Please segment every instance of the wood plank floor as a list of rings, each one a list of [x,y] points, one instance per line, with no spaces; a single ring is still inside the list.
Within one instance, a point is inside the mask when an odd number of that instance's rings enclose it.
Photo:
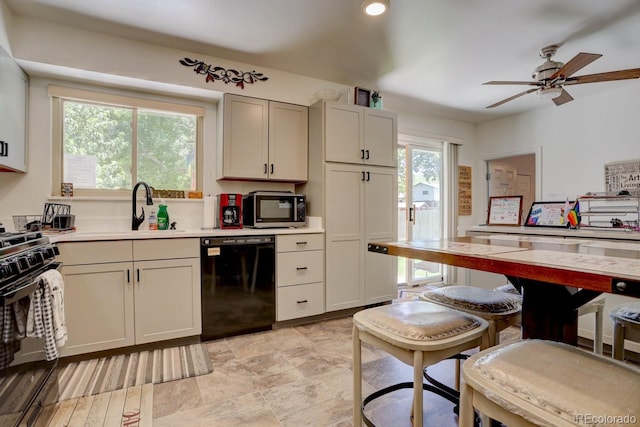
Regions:
[[[36,423],[37,427],[56,427],[60,426],[75,427],[114,426],[153,426],[153,384],[145,384],[110,392],[62,401],[44,408]]]

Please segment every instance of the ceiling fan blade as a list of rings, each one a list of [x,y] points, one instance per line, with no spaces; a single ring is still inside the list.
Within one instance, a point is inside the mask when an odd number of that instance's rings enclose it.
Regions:
[[[631,69],[614,71],[588,75],[578,76],[567,79],[566,84],[578,84],[600,82],[620,80],[640,78],[640,68]]]
[[[496,103],[486,107],[487,108],[493,108],[501,105],[505,103],[510,101],[527,94],[530,93],[537,91],[539,89],[533,88],[535,89],[530,89],[526,91],[520,93],[513,96],[500,101]]]
[[[548,78],[552,80],[561,77],[567,78],[584,67],[602,56],[601,54],[583,53],[579,53],[557,71]]]
[[[561,93],[558,97],[552,99],[556,106],[559,106],[563,104],[571,101],[574,99],[567,91],[563,89]]]
[[[541,82],[529,81],[491,81],[483,83],[483,85],[526,85],[541,86]]]

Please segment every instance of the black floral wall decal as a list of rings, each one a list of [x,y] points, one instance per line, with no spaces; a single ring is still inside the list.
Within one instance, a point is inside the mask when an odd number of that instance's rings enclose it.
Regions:
[[[243,89],[245,84],[252,84],[256,81],[265,81],[269,79],[261,73],[256,72],[255,70],[248,72],[232,69],[227,69],[217,66],[212,66],[201,61],[188,58],[180,59],[179,61],[182,65],[192,67],[197,74],[206,75],[206,82],[220,80],[226,84],[233,83],[237,86]]]

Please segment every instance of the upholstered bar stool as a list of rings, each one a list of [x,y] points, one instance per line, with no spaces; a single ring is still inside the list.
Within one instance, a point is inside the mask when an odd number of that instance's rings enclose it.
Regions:
[[[640,417],[640,369],[609,358],[562,343],[540,340],[524,340],[509,344],[503,344],[480,352],[470,357],[462,366],[463,380],[461,393],[459,427],[474,427],[475,410],[510,427],[546,426],[553,427],[588,425],[608,426],[615,425],[633,425]]]
[[[361,427],[363,420],[368,427],[373,425],[364,413],[365,406],[375,399],[393,391],[403,388],[414,388],[412,409],[413,426],[422,426],[423,418],[423,389],[435,392],[453,402],[458,404],[458,396],[452,396],[427,384],[423,384],[422,377],[424,368],[464,351],[480,346],[488,340],[487,333],[488,325],[486,321],[476,316],[439,305],[423,301],[410,301],[397,304],[384,305],[359,311],[353,317],[353,365],[354,427]],[[408,365],[413,366],[413,381],[387,387],[372,394],[362,401],[362,367],[361,356],[362,342],[383,350]]]
[[[603,354],[603,325],[604,317],[605,297],[599,297],[583,305],[578,308],[578,316],[583,316],[589,314],[594,314],[594,330],[593,351],[597,354]],[[520,291],[510,283],[496,287],[494,290],[521,295]]]
[[[640,302],[634,302],[617,306],[612,309],[609,315],[613,322],[613,343],[612,354],[615,359],[620,360],[624,360],[624,344],[625,340],[632,340],[640,343]]]
[[[520,296],[509,293],[470,286],[457,285],[453,286],[446,286],[433,290],[423,292],[419,297],[423,300],[439,304],[475,315],[487,320],[489,327],[489,339],[488,346],[493,346],[499,342],[499,332],[510,326],[520,324],[521,318],[522,301]]]

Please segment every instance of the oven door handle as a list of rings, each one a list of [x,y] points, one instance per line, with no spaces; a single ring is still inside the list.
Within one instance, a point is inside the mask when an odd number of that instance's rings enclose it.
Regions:
[[[8,294],[4,296],[4,301],[3,305],[8,305],[29,295],[34,291],[38,284],[37,277],[45,271],[53,269],[60,270],[62,266],[62,262],[53,262],[48,264],[45,268],[34,273],[17,282],[17,289],[13,290]]]

